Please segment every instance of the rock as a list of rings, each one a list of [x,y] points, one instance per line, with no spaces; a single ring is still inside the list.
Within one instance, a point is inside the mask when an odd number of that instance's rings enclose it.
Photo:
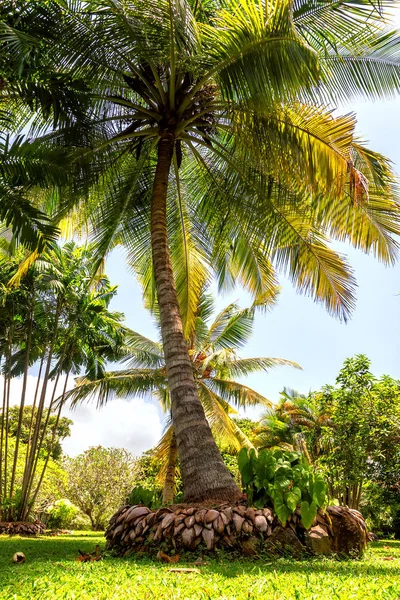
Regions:
[[[267,521],[265,517],[261,515],[256,515],[254,521],[255,526],[259,531],[263,533],[267,531],[269,527]]]
[[[190,548],[192,545],[194,541],[196,536],[195,531],[193,527],[192,527],[188,529],[184,529],[182,532],[182,541],[185,547]]]
[[[332,543],[331,538],[325,528],[319,525],[313,527],[308,531],[305,532],[305,541],[307,548],[309,548],[312,553],[317,555],[320,554],[324,555],[328,555],[332,554]]]
[[[231,507],[226,507],[228,508],[224,508],[222,512],[227,518],[229,523],[232,519],[233,512]]]
[[[161,526],[163,530],[169,527],[174,521],[175,517],[174,513],[170,513],[165,515],[161,522]]]
[[[126,512],[124,522],[127,523],[133,522],[136,518],[146,515],[151,511],[146,507],[142,506],[134,506]]]
[[[194,529],[196,536],[197,537],[201,535],[203,529],[202,525],[196,523],[194,526]]]
[[[219,511],[213,509],[209,509],[211,510],[208,510],[205,516],[204,522],[205,524],[209,524],[216,520],[219,516]]]
[[[223,520],[221,515],[219,513],[219,516],[213,522],[213,527],[217,533],[221,534],[223,533],[225,528],[225,524]]]
[[[182,522],[174,527],[174,529],[173,536],[176,537],[179,533],[185,529],[185,523]]]
[[[242,525],[242,533],[246,535],[249,535],[253,533],[253,525],[248,521],[246,519]]]
[[[233,508],[233,513],[237,513],[238,514],[242,517],[245,517],[246,513],[246,507],[241,505],[240,505]]]
[[[186,527],[189,528],[193,527],[193,526],[195,522],[195,518],[192,514],[191,516],[186,517],[184,522],[185,522]]]
[[[204,524],[204,519],[207,512],[207,510],[205,509],[200,509],[202,510],[198,510],[195,514],[195,518],[196,522],[202,525]]]
[[[181,523],[187,518],[189,518],[184,514],[175,514],[175,517],[174,522],[175,526],[179,525]]]
[[[233,520],[235,528],[237,535],[240,535],[242,527],[243,524],[245,520],[243,517],[236,513],[234,513],[233,516]]]
[[[205,541],[207,549],[209,550],[213,549],[214,545],[214,537],[215,537],[213,529],[208,529],[204,528],[202,531],[202,536],[204,541]]]
[[[270,537],[265,541],[265,549],[272,553],[276,553],[276,551],[284,551],[289,553],[298,558],[304,551],[304,547],[299,540],[294,532],[291,528],[278,525],[273,531]]]
[[[250,507],[246,509],[246,518],[249,519],[254,525],[256,513],[255,515],[255,509],[251,507]]]
[[[262,512],[263,512],[263,514],[266,518],[269,523],[272,524],[274,517],[272,510],[269,508],[264,508]]]
[[[254,536],[250,536],[242,541],[241,543],[241,547],[244,555],[247,556],[254,556],[258,555],[259,540],[258,538]]]
[[[337,506],[329,506],[326,511],[330,518],[333,532],[332,551],[338,554],[354,555],[361,556],[366,548],[367,542],[367,532],[365,522],[357,511],[353,511],[347,507]]]

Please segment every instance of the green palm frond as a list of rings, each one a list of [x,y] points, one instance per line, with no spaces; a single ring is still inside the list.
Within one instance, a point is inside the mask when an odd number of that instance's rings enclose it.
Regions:
[[[70,402],[72,407],[86,400],[96,401],[96,403],[99,408],[103,406],[114,398],[146,397],[150,393],[154,392],[165,384],[165,376],[154,370],[150,369],[138,369],[134,370],[106,372],[102,379],[91,381],[84,377],[78,378],[76,387],[66,395],[65,400]]]
[[[245,359],[235,359],[230,361],[227,365],[231,377],[240,377],[248,375],[255,372],[264,371],[268,372],[269,370],[278,366],[290,366],[294,368],[301,369],[301,367],[295,362],[289,360],[277,358],[247,358]]]
[[[151,340],[132,330],[128,330],[125,337],[124,343],[119,350],[121,357],[121,361],[128,369],[145,368],[159,369],[164,366],[164,361],[162,345]]]
[[[266,398],[266,397],[245,385],[234,381],[227,380],[216,378],[215,377],[207,381],[207,384],[212,391],[220,396],[224,401],[232,403],[235,406],[244,408],[257,405],[271,406],[272,402]]]

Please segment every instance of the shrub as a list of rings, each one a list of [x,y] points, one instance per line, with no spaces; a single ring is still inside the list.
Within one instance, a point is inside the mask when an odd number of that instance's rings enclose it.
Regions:
[[[132,505],[142,504],[149,508],[157,508],[161,506],[162,498],[162,493],[158,490],[153,490],[144,488],[141,486],[135,486],[127,498],[126,503]]]
[[[62,499],[57,501],[52,504],[48,510],[48,517],[47,526],[51,528],[66,528],[70,527],[74,519],[79,513],[79,509],[74,505],[67,499]]]
[[[302,522],[305,528],[310,528],[319,508],[324,506],[327,501],[327,485],[322,475],[315,472],[304,456],[295,452],[283,451],[279,449],[271,450],[263,450],[258,453],[253,449],[242,448],[238,456],[238,463],[242,481],[249,503],[257,507],[271,506],[283,525],[299,505]]]

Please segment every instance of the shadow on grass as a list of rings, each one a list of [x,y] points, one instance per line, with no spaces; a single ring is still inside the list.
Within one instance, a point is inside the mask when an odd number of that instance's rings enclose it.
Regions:
[[[43,536],[35,538],[16,536],[0,536],[0,564],[10,563],[12,557],[15,552],[23,552],[31,564],[48,561],[76,561],[79,554],[78,550],[89,553],[94,551],[96,544],[99,544],[102,549],[105,545],[105,539],[102,532],[76,532],[76,534],[57,536]]]

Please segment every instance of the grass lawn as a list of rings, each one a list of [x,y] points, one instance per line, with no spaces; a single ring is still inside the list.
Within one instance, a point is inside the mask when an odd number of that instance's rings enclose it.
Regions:
[[[360,561],[340,561],[329,559],[295,561],[286,558],[272,559],[250,559],[234,560],[228,556],[206,559],[209,564],[199,567],[200,573],[169,573],[171,566],[133,557],[122,559],[106,556],[100,562],[84,563],[77,562],[78,550],[92,552],[97,542],[104,546],[104,539],[101,534],[90,532],[80,532],[72,535],[34,539],[0,536],[0,598],[10,600],[49,600],[57,599],[80,600],[187,599],[249,600],[256,599],[270,600],[393,599],[400,600],[400,541],[377,542],[371,545],[365,558]],[[13,565],[11,558],[15,551],[22,551],[26,556],[26,563]],[[178,563],[179,567],[192,567],[189,561],[195,559],[189,556],[186,560]]]

